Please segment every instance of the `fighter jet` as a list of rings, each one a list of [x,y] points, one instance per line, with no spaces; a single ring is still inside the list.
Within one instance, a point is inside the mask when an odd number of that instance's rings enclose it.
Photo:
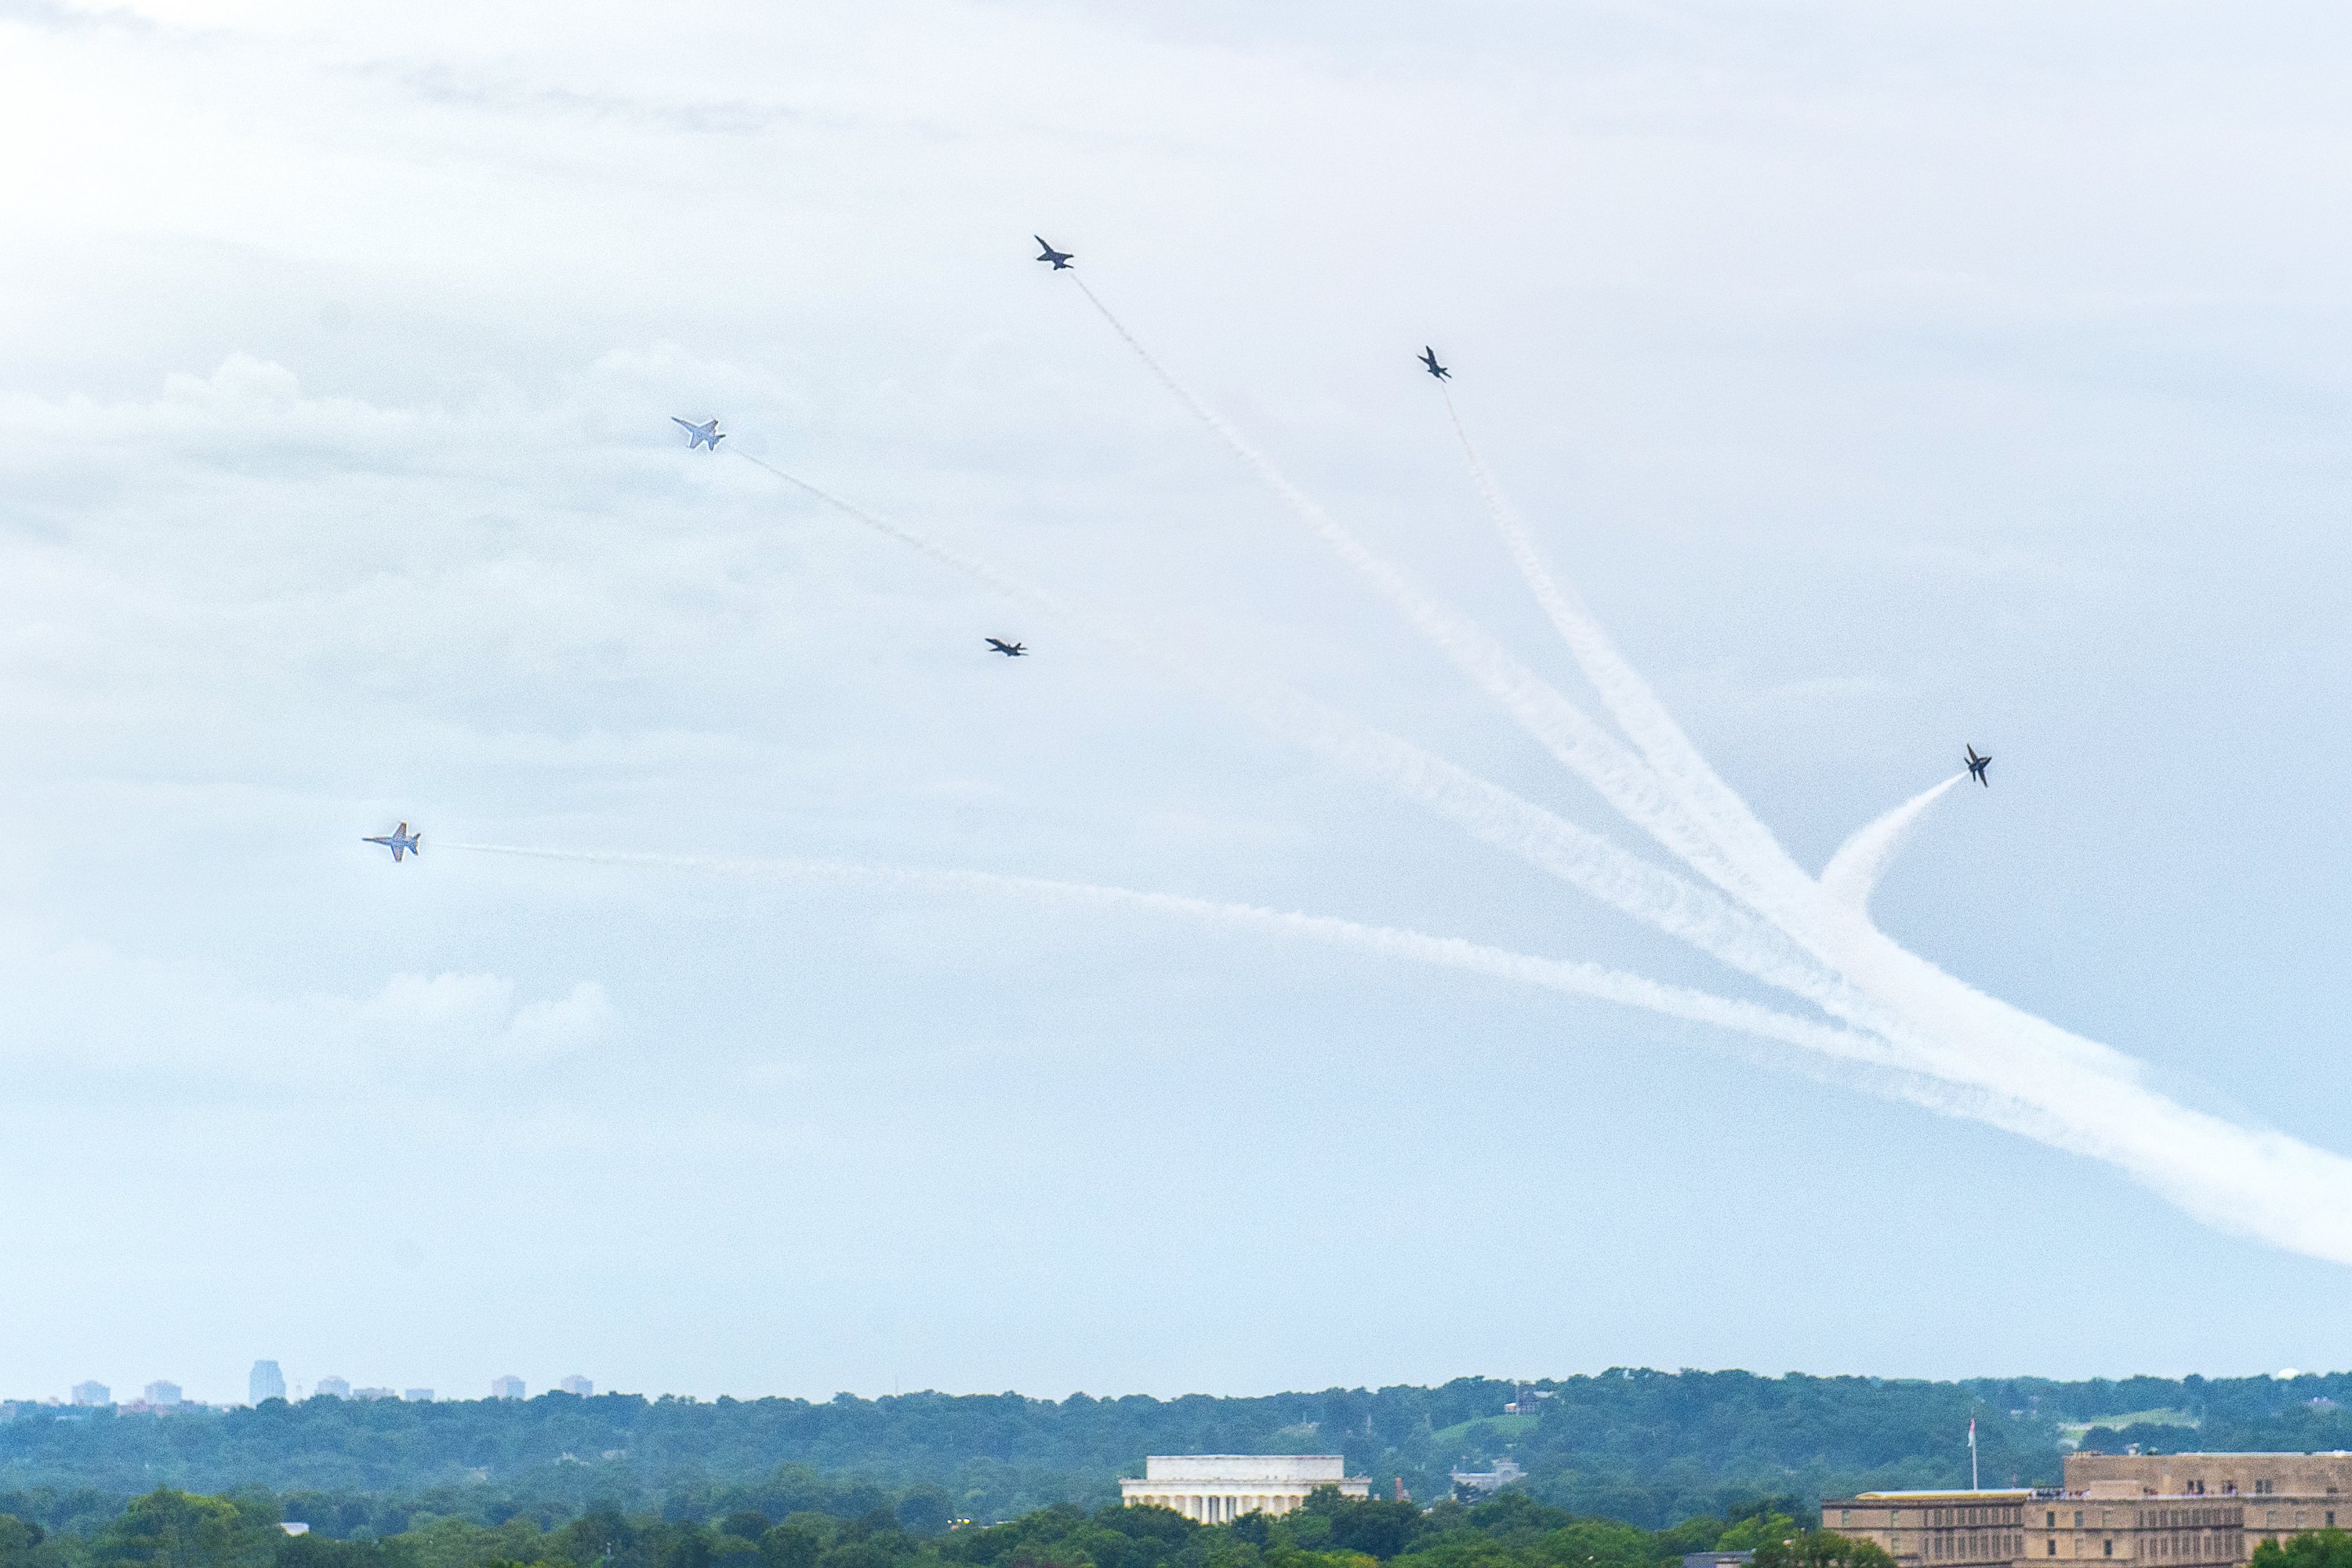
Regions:
[[[362,841],[389,847],[395,864],[400,862],[408,852],[421,855],[421,832],[412,835],[408,830],[408,826],[404,820],[391,835],[367,837]]]
[[[1052,269],[1066,269],[1073,259],[1073,254],[1055,250],[1049,243],[1043,240],[1041,237],[1033,236],[1042,247],[1042,252],[1035,259],[1051,263]]]
[[[715,451],[719,441],[725,438],[725,435],[718,430],[719,420],[715,417],[698,425],[677,416],[673,416],[673,421],[688,432],[689,438],[689,451],[702,446]]]
[[[1974,752],[1972,743],[1965,747],[1968,770],[1970,775],[1982,785],[1989,788],[1989,781],[1986,775],[1986,769],[1992,759],[1990,755],[1980,756]]]
[[[1418,357],[1433,377],[1440,380],[1450,379],[1450,370],[1438,363],[1432,348],[1425,345],[1423,355]]]
[[[991,637],[984,639],[992,650],[1010,658],[1024,657],[1027,653],[1024,643],[1017,642],[1007,643],[1000,639]]]

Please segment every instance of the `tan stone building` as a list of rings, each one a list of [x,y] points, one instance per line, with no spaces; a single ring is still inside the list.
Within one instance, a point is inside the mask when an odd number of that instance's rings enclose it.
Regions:
[[[2045,1496],[2033,1505],[2029,1518],[2027,1559],[2128,1563],[2137,1568],[2233,1568],[2244,1556],[2243,1510],[2236,1498],[2127,1490],[2110,1484],[2094,1484],[2082,1489]]]
[[[1902,1568],[2010,1568],[2026,1554],[2023,1535],[2027,1507],[2041,1494],[2028,1489],[1986,1491],[1895,1491],[1863,1493],[1852,1498],[1825,1500],[1822,1506],[1824,1527],[1838,1533],[1873,1542],[1894,1556]]]
[[[1300,1455],[1276,1456],[1195,1455],[1147,1457],[1145,1478],[1121,1479],[1122,1500],[1127,1506],[1159,1505],[1205,1523],[1228,1522],[1255,1511],[1276,1516],[1295,1510],[1320,1486],[1336,1486],[1343,1497],[1360,1500],[1369,1497],[1369,1479],[1346,1477],[1344,1457]]]
[[[2055,1563],[2128,1565],[2132,1568],[2235,1568],[2244,1555],[2242,1506],[2235,1498],[2159,1495],[2106,1484],[2080,1492],[2042,1489],[1880,1492],[1823,1501],[1824,1527],[1881,1545],[1905,1568],[2029,1568]]]
[[[2306,1530],[2352,1528],[2352,1453],[2244,1453],[2148,1455],[2074,1454],[2064,1459],[2066,1489],[2128,1495],[2168,1495],[2228,1501],[2243,1511],[2239,1562],[2250,1559],[2254,1546],[2265,1540],[2284,1542]]]

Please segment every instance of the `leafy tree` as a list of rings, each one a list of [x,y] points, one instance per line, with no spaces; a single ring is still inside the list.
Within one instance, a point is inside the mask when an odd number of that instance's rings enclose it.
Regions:
[[[936,1487],[921,1487],[914,1489],[899,1501],[895,1510],[895,1520],[900,1529],[915,1536],[936,1535],[947,1530],[951,1516],[947,1495]]]
[[[0,1514],[0,1568],[65,1568],[70,1542],[58,1540],[36,1521],[7,1514]]]
[[[36,1549],[42,1544],[47,1533],[39,1524],[10,1514],[0,1513],[0,1563],[13,1564],[30,1561]]]
[[[132,1500],[121,1517],[103,1531],[95,1544],[94,1560],[107,1568],[267,1568],[274,1562],[277,1542],[284,1538],[262,1510],[222,1497],[195,1496],[166,1488]]]
[[[1896,1568],[1894,1557],[1874,1543],[1840,1535],[1825,1530],[1813,1530],[1787,1540],[1766,1542],[1756,1548],[1755,1568]]]
[[[1424,1519],[1419,1508],[1409,1502],[1383,1500],[1356,1500],[1344,1503],[1331,1511],[1329,1539],[1336,1548],[1385,1561],[1404,1552],[1422,1529]]]
[[[754,1543],[758,1542],[772,1522],[765,1513],[754,1510],[741,1509],[729,1513],[719,1525],[721,1534]]]
[[[1762,1512],[1734,1521],[1724,1529],[1711,1546],[1698,1549],[1719,1551],[1760,1550],[1768,1545],[1793,1539],[1802,1533],[1796,1521],[1789,1515],[1777,1512]]]
[[[813,1568],[835,1531],[831,1522],[815,1514],[797,1513],[768,1530],[758,1538],[759,1551],[766,1568]]]
[[[2252,1568],[2352,1568],[2352,1533],[2333,1528],[2302,1532],[2284,1544],[2267,1538],[2256,1545],[2252,1559]]]

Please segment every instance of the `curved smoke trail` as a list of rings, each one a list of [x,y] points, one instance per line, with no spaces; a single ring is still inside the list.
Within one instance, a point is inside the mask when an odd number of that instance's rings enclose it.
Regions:
[[[1967,776],[1963,773],[1948,778],[1861,827],[1841,846],[1819,877],[1822,893],[1832,905],[1866,916],[1869,900],[1885,869],[1927,809]]]
[[[1927,808],[1962,778],[1956,774],[1864,826],[1839,849],[1816,886],[1805,886],[1776,840],[1696,752],[1647,686],[1629,668],[1570,589],[1553,581],[1476,452],[1449,396],[1447,405],[1476,483],[1518,567],[1611,711],[1676,797],[1760,882],[1787,891],[1759,911],[1871,1004],[1856,1011],[1843,995],[1823,1005],[1835,1017],[1865,1018],[1910,1068],[1983,1095],[1984,1120],[2057,1148],[2110,1163],[2200,1220],[2318,1258],[2352,1264],[2352,1161],[2274,1132],[2244,1128],[2174,1102],[2146,1087],[2137,1060],[1983,993],[1901,946],[1869,921],[1866,903],[1881,872]]]
[[[1675,794],[1770,896],[1753,907],[1790,940],[1848,980],[1851,991],[1822,1004],[1828,1012],[1911,1047],[1930,1070],[1959,1081],[1982,1081],[1988,1054],[2009,1057],[2055,1058],[2130,1079],[2139,1070],[2128,1058],[1985,994],[1898,946],[1842,900],[1805,878],[1770,832],[1704,759],[1648,685],[1616,649],[1571,586],[1554,578],[1470,439],[1450,393],[1445,405],[1473,478],[1516,563],[1612,713]],[[1899,811],[1890,827],[1897,837],[1911,820]],[[1870,1005],[1855,1006],[1853,990],[1870,997]]]
[[[1244,709],[1276,728],[1314,717],[1300,737],[1322,752],[1366,768],[1491,843],[1506,846],[1628,913],[1816,1004],[1855,1027],[1842,1029],[1770,1013],[1766,1020],[1720,1012],[1751,1005],[1664,987],[1662,1010],[1787,1043],[1879,1073],[1879,1091],[2111,1163],[2200,1220],[2318,1258],[2352,1264],[2352,1161],[2275,1132],[2246,1128],[2172,1101],[2147,1087],[2133,1058],[1975,990],[1885,936],[1860,907],[1773,863],[1786,853],[1699,755],[1563,585],[1552,596],[1583,623],[1570,645],[1640,754],[1625,750],[1458,613],[1418,593],[1393,566],[1370,553],[1173,380],[1088,289],[1087,298],[1160,380],[1338,553],[1618,810],[1766,922],[1401,741],[1283,693],[1244,693]],[[1632,995],[1656,983],[1425,937],[1265,910],[1202,904],[1227,923],[1279,928],[1588,994]],[[1865,889],[1901,836],[1893,831],[1855,850],[1831,884]],[[1139,903],[1205,919],[1195,900],[1064,885],[1050,896]],[[793,479],[822,500],[954,566],[966,562]],[[925,877],[1039,893],[1052,885],[947,872]],[[977,578],[1066,615],[1067,607],[983,568]]]

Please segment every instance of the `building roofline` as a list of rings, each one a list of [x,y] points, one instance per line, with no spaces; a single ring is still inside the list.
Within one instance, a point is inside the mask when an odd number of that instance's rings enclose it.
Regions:
[[[1853,1498],[1824,1500],[1828,1502],[1895,1500],[1965,1499],[2012,1500],[2047,1495],[2043,1489],[1923,1489],[1870,1491],[1854,1494]]]
[[[2184,1448],[2179,1453],[2069,1453],[2070,1460],[2352,1460],[2352,1448]]]

